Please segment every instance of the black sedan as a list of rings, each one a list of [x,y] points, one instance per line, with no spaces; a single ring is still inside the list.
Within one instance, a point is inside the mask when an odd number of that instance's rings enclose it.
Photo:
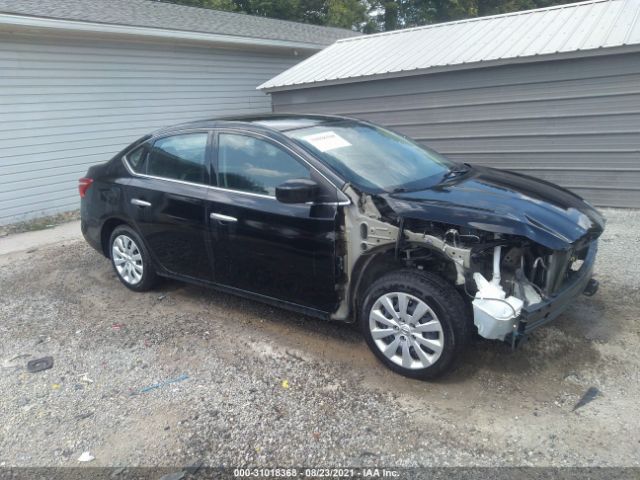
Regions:
[[[457,163],[401,135],[369,123],[343,117],[280,115],[199,121],[164,129],[139,139],[106,163],[92,167],[79,182],[83,234],[88,242],[111,261],[120,281],[132,291],[150,290],[161,276],[213,287],[326,319],[358,322],[371,349],[382,362],[399,373],[416,378],[432,378],[448,369],[473,332],[516,346],[529,332],[556,317],[581,293],[594,294],[598,284],[591,277],[599,237],[605,224],[599,213],[578,196],[553,184],[515,173]]]

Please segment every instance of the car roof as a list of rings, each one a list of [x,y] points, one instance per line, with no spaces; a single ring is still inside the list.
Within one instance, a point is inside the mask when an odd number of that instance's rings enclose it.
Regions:
[[[263,114],[259,115],[232,116],[209,119],[198,120],[163,128],[155,132],[154,135],[164,135],[179,131],[194,129],[247,126],[253,127],[252,130],[262,130],[284,132],[297,129],[329,124],[344,120],[357,121],[357,120],[341,116],[306,114]]]

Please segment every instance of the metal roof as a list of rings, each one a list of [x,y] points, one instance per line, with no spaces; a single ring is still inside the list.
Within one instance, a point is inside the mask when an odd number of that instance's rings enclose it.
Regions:
[[[310,87],[317,84],[353,82],[370,78],[390,77],[450,70],[456,68],[472,68],[517,62],[541,60],[603,53],[601,49],[640,45],[640,0],[594,0],[539,9],[432,25],[340,40],[332,45],[259,86],[263,90],[273,90]]]
[[[346,29],[332,28],[268,18],[147,0],[0,0],[0,15],[4,14],[115,25],[158,28],[170,30],[216,34],[272,40],[296,42],[316,45],[321,48],[332,43],[338,39],[358,35],[358,33]]]

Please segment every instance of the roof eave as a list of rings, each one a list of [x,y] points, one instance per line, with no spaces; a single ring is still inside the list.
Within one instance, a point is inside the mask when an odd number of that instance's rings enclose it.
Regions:
[[[31,29],[54,32],[89,33],[95,33],[103,35],[130,36],[130,37],[162,39],[181,41],[206,43],[227,46],[280,49],[293,49],[305,51],[319,51],[328,45],[284,40],[280,40],[186,31],[147,27],[59,19],[0,13],[0,30],[25,29]]]
[[[376,80],[381,80],[447,72],[502,66],[516,64],[534,63],[539,62],[583,58],[636,52],[640,52],[640,43],[631,45],[626,45],[568,52],[560,52],[542,55],[519,57],[450,65],[435,66],[427,68],[384,73],[318,81],[294,84],[269,86],[271,79],[256,88],[268,94],[269,93],[345,84]],[[287,74],[286,70],[282,75]]]

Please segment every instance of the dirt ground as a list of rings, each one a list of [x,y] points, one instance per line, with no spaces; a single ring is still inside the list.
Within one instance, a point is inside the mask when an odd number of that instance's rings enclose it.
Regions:
[[[107,260],[80,241],[53,245],[33,251],[0,256],[0,466],[75,466],[85,450],[95,456],[92,466],[181,466],[197,460],[213,466],[497,466],[640,466],[640,306],[640,212],[610,210],[596,269],[602,287],[596,296],[579,298],[572,309],[536,334],[517,352],[495,342],[475,340],[449,377],[430,383],[406,379],[385,369],[371,354],[357,331],[348,325],[328,323],[201,288],[168,281],[155,291],[139,295],[127,290],[116,279]],[[26,361],[47,355],[54,357],[53,369],[28,374]],[[601,392],[592,402],[572,412],[572,408],[592,385]]]

